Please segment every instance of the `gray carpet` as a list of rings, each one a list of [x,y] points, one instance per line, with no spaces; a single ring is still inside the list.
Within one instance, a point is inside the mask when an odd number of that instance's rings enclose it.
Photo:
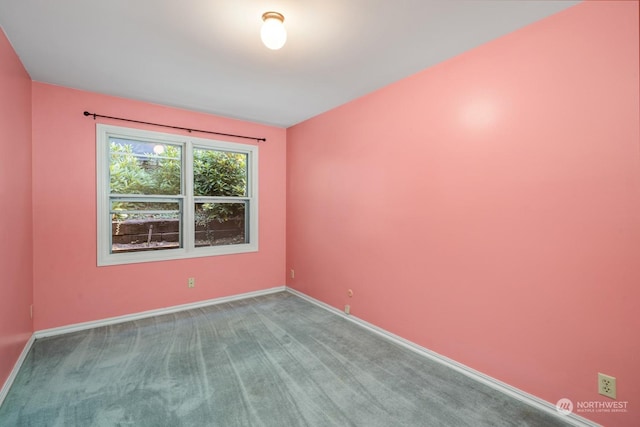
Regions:
[[[0,426],[225,426],[367,426],[563,426],[562,420],[532,408],[380,337],[342,318],[289,293],[283,292],[266,296],[39,340],[35,342],[0,411]]]

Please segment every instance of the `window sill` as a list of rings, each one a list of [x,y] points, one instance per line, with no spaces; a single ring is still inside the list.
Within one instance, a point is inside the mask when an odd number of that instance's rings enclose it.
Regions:
[[[166,261],[195,258],[225,255],[229,255],[258,252],[258,245],[254,243],[249,244],[242,244],[212,247],[203,247],[188,251],[185,249],[173,249],[150,251],[109,254],[99,255],[97,262],[97,267],[151,262]]]

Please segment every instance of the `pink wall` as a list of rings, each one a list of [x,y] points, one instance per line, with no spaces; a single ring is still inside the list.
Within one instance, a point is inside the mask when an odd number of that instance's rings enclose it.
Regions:
[[[34,328],[38,330],[269,288],[284,285],[285,249],[286,130],[208,115],[38,83],[33,83],[33,208],[34,230]],[[267,142],[259,145],[259,240],[260,250],[256,253],[104,267],[96,267],[96,220],[95,121],[82,115],[85,110],[101,114],[222,132],[267,137]],[[196,288],[187,288],[187,277],[196,277]],[[126,125],[121,122],[98,120],[103,123]]]
[[[640,163],[638,41],[638,4],[634,2],[585,2],[287,130],[288,188],[287,263],[297,274],[289,285],[338,308],[350,303],[354,315],[555,404],[563,396],[575,401],[608,399],[596,394],[596,376],[599,371],[618,377],[618,401],[629,401],[628,414],[580,414],[608,425],[632,426],[640,421],[640,315]]]
[[[29,313],[33,291],[32,249],[31,152],[31,80],[3,32],[0,28],[0,103],[0,293],[0,386],[4,383],[30,336],[33,329]]]

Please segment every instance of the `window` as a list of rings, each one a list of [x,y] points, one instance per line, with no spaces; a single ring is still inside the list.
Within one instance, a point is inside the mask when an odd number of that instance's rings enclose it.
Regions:
[[[240,144],[97,124],[97,184],[98,266],[238,253],[258,251],[257,171],[258,148],[252,145]]]

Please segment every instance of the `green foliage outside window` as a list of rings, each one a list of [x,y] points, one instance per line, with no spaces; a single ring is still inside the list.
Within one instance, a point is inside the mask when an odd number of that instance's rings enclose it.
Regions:
[[[143,157],[134,153],[131,145],[111,142],[110,147],[111,158],[110,165],[110,192],[114,194],[159,195],[177,195],[181,193],[180,183],[181,179],[181,168],[180,151],[178,147],[167,145],[163,154],[147,153]]]
[[[237,153],[200,149],[194,149],[194,158],[193,162],[194,174],[194,196],[246,196],[246,155]]]
[[[242,197],[247,195],[247,185],[246,154],[202,149],[193,149],[194,186],[194,196]],[[233,219],[244,220],[245,206],[241,203],[205,203],[196,205],[195,219],[197,225],[208,226],[210,221],[224,222]]]
[[[131,195],[181,195],[181,156],[180,147],[165,144],[163,154],[147,153],[141,155],[134,153],[132,145],[111,141],[110,146],[111,161],[109,166],[110,176],[110,194]],[[246,154],[194,148],[193,152],[194,196],[233,197],[247,196],[247,158]],[[196,207],[196,223],[205,226],[211,221],[223,222],[234,219],[244,218],[244,203],[198,203]],[[117,202],[112,205],[114,210],[154,209],[154,203]],[[126,215],[122,214],[113,218],[119,220],[126,219]]]

